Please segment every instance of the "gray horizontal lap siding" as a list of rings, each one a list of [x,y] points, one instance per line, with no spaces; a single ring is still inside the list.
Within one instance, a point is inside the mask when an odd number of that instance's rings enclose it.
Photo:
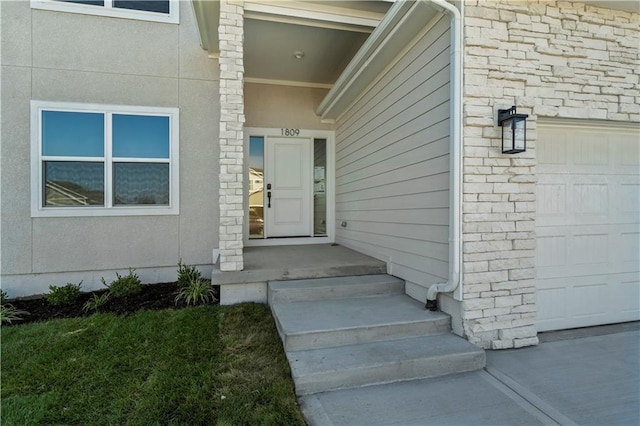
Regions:
[[[336,123],[336,237],[338,242],[390,262],[392,274],[419,284],[428,284],[446,279],[448,271],[449,165],[450,66],[450,46],[449,21],[442,19],[392,66],[361,97]],[[346,227],[340,227],[343,221],[348,223]]]

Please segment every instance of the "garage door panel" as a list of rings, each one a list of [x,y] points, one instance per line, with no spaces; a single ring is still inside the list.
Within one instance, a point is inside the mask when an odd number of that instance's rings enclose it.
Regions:
[[[606,275],[598,277],[589,277],[589,279],[580,280],[583,284],[576,284],[572,291],[572,297],[570,298],[569,307],[572,312],[574,318],[592,318],[606,315],[607,312],[605,300],[608,296],[607,291],[608,284]]]
[[[609,165],[610,158],[609,153],[609,144],[603,143],[603,139],[609,139],[598,134],[593,134],[590,132],[578,132],[570,137],[570,144],[573,154],[570,158],[573,160],[568,163],[577,166],[572,168],[579,173],[583,166],[587,166],[588,172],[599,171],[596,169],[602,169],[601,172],[605,172]]]
[[[544,329],[566,320],[567,289],[564,283],[553,283],[553,281],[545,281],[543,285],[538,287],[537,292],[537,309],[538,323],[546,326]]]
[[[537,255],[536,263],[538,270],[538,277],[546,275],[541,272],[545,272],[551,276],[556,276],[560,268],[566,268],[567,258],[567,236],[557,232],[550,235],[537,235],[536,251]],[[553,232],[556,228],[545,230]],[[547,272],[551,269],[556,269],[552,272]]]
[[[640,319],[640,166],[640,130],[636,128],[599,127],[581,123],[574,126],[570,123],[558,124],[538,122],[538,172],[536,233],[537,237],[536,252],[538,315],[538,327],[540,331],[585,326]]]
[[[605,277],[584,277],[580,278],[571,278],[543,280],[538,288],[537,296],[538,312],[538,329],[543,330],[576,327],[580,324],[593,325],[605,321],[610,303],[607,299],[613,297],[607,294],[608,284]]]
[[[553,176],[545,176],[545,180],[540,178],[537,187],[537,198],[538,202],[537,209],[537,214],[538,218],[544,217],[545,219],[562,221],[566,215],[567,205],[567,183],[554,181]],[[550,224],[554,224],[552,221]]]
[[[597,131],[593,135],[593,130],[585,131],[572,130],[572,134],[550,134],[547,129],[542,129],[545,140],[539,139],[537,143],[538,149],[538,165],[537,170],[539,174],[556,173],[566,173],[569,167],[572,173],[593,174],[635,174],[640,164],[640,145],[637,133],[634,135],[634,129],[612,129]]]
[[[637,320],[640,301],[640,285],[638,280],[632,281],[633,274],[617,274],[613,276],[607,275],[547,279],[539,280],[537,284],[537,303],[538,327],[539,331],[588,326],[600,324]]]
[[[590,182],[581,183],[577,182],[573,184],[572,192],[574,195],[574,214],[582,216],[595,216],[601,223],[606,221],[608,214],[609,199],[608,195],[609,191],[609,184],[605,182],[600,183]]]
[[[619,136],[617,147],[616,166],[627,166],[627,169],[622,168],[622,172],[628,171],[632,173],[637,170],[640,165],[640,144],[637,135],[630,134],[628,135],[623,135]]]
[[[616,295],[616,302],[620,307],[621,315],[630,315],[630,320],[634,319],[634,315],[640,310],[640,281],[636,273],[635,280],[634,278],[634,274],[621,275],[620,289]]]
[[[627,182],[620,182],[619,187],[619,203],[616,203],[621,207],[620,212],[637,215],[640,214],[640,183],[634,182],[632,182],[630,178]],[[637,216],[628,218],[632,219]]]
[[[538,149],[537,155],[538,161],[538,173],[548,173],[560,170],[562,170],[567,163],[567,150],[569,146],[566,133],[547,133],[544,138],[539,138],[537,143]]]
[[[597,177],[578,175],[545,175],[539,177],[537,188],[537,220],[543,226],[588,225],[623,223],[637,220],[632,214],[637,213],[640,197],[633,191],[640,190],[640,185],[627,178],[612,176],[601,176]]]
[[[569,255],[569,260],[571,269],[576,272],[580,271],[581,275],[597,273],[601,273],[607,270],[611,264],[609,248],[609,235],[602,229],[599,233],[595,230],[585,230],[583,233],[578,232],[574,234],[571,249]]]
[[[638,231],[637,227],[629,226],[629,228],[636,228],[635,230],[631,230],[628,232],[622,232],[620,235],[621,247],[622,251],[620,259],[621,259],[621,269],[625,272],[633,272],[638,270],[638,265],[640,265],[640,231]]]
[[[632,224],[614,225],[554,226],[537,228],[536,260],[537,278],[582,276],[594,274],[602,274],[637,271],[640,263],[640,232],[637,226]]]
[[[636,229],[638,228],[631,225],[629,228],[632,228],[627,232],[622,231],[621,235],[622,247],[622,259],[627,262],[640,263],[640,258],[639,254],[640,250],[640,232]]]

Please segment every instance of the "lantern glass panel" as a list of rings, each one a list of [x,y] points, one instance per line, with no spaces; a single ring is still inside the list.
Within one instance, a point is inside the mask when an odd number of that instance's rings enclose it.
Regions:
[[[526,129],[526,124],[525,120],[521,119],[515,119],[513,123],[514,129],[513,128],[514,133],[513,135],[514,143],[514,147],[513,145],[514,150],[521,151],[525,151]]]
[[[512,120],[503,123],[502,132],[502,149],[504,153],[513,149],[513,137],[512,128],[511,123],[512,125]]]

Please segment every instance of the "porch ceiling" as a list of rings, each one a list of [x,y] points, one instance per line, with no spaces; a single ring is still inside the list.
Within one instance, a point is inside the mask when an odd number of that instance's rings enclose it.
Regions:
[[[612,9],[616,10],[620,10],[630,12],[640,13],[640,1],[636,0],[585,0],[585,4],[586,3],[593,6]]]
[[[281,81],[331,86],[337,79],[348,63],[370,34],[364,32],[346,31],[330,28],[324,28],[285,23],[245,19],[245,50],[244,54],[245,78],[249,80],[260,80]],[[293,56],[296,51],[304,55],[300,60]]]

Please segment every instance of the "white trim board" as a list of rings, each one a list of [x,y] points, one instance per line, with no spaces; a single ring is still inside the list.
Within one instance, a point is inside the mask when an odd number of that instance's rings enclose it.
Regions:
[[[330,89],[333,87],[333,84],[325,83],[303,82],[300,81],[282,80],[259,78],[245,77],[244,80],[245,83],[274,85],[282,86],[303,87],[311,88]]]

